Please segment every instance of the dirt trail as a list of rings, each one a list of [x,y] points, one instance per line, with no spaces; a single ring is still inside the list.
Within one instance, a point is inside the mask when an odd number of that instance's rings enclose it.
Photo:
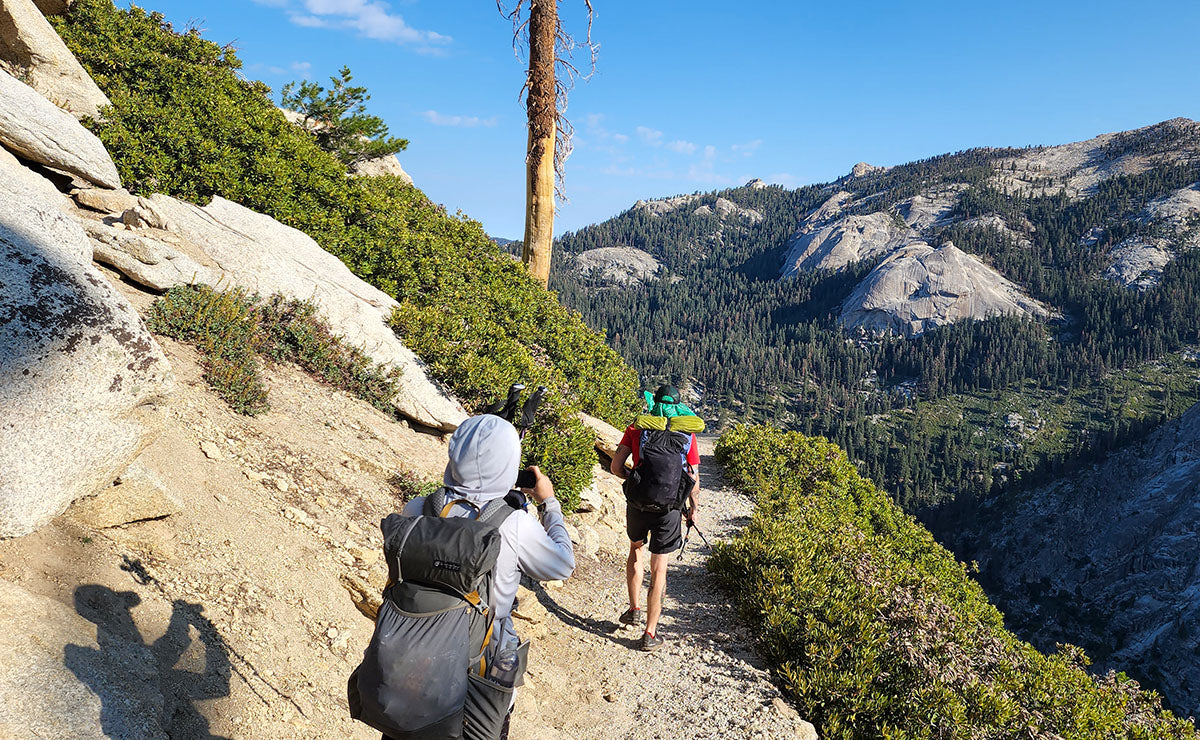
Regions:
[[[400,506],[396,474],[402,470],[437,479],[445,463],[445,440],[410,428],[358,400],[319,384],[293,366],[266,367],[273,410],[255,419],[234,414],[207,386],[193,349],[162,339],[179,381],[161,436],[140,458],[145,467],[166,482],[183,511],[161,519],[105,529],[78,517],[74,508],[37,533],[0,543],[0,583],[49,601],[77,631],[43,647],[48,668],[68,654],[141,656],[137,665],[122,665],[122,673],[139,676],[150,704],[159,707],[151,736],[121,725],[144,720],[124,710],[130,696],[100,673],[80,675],[98,713],[95,737],[172,737],[211,740],[379,738],[347,715],[344,681],[370,638],[373,626],[354,606],[385,580],[377,522]],[[512,740],[648,738],[812,738],[772,684],[730,606],[704,569],[705,549],[695,535],[682,561],[672,561],[662,633],[670,642],[653,655],[633,650],[639,632],[620,630],[616,618],[625,607],[623,504],[617,479],[600,471],[590,510],[569,517],[580,566],[564,585],[525,592],[521,634],[535,638],[529,684],[520,694]],[[708,446],[703,446],[701,527],[713,542],[740,527],[751,510],[750,502],[724,487]],[[151,298],[124,283],[121,288],[143,311]],[[29,726],[17,738],[53,736]],[[355,592],[346,579],[370,586]]]
[[[524,634],[535,636],[530,683],[519,697],[512,740],[651,738],[816,738],[815,733],[780,696],[761,660],[751,651],[752,637],[741,623],[724,592],[718,589],[703,565],[709,551],[694,531],[681,560],[671,559],[664,615],[658,632],[668,641],[657,653],[643,653],[636,649],[641,630],[621,626],[616,617],[627,607],[624,580],[624,557],[611,549],[596,560],[583,560],[570,582],[560,588],[535,587],[534,594],[546,611],[538,624],[524,626]],[[727,486],[712,456],[711,440],[702,442],[702,498],[697,524],[712,543],[730,536],[747,521],[754,504]]]

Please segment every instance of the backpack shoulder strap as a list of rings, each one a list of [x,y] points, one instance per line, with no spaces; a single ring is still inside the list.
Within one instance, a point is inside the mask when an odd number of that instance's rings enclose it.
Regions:
[[[480,508],[465,498],[458,497],[451,491],[444,487],[427,497],[423,505],[422,513],[426,516],[441,518],[445,517],[455,503],[463,503],[475,509],[477,520],[480,515]]]
[[[505,497],[500,497],[489,502],[483,507],[477,520],[498,528],[506,521],[509,516],[517,510]]]
[[[423,504],[422,515],[436,517],[444,506],[450,500],[448,488],[440,487],[433,493],[427,496]]]

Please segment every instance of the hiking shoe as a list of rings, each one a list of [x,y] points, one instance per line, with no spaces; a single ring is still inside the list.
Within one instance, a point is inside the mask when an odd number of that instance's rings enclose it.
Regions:
[[[649,652],[659,649],[664,643],[664,639],[647,632],[645,632],[642,637],[639,646],[640,650]]]
[[[644,611],[639,608],[630,608],[619,617],[619,621],[623,624],[636,626],[644,623]]]

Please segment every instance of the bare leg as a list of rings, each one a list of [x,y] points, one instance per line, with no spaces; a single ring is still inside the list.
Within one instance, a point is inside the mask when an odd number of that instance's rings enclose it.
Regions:
[[[640,600],[640,594],[643,578],[643,567],[642,556],[644,545],[644,541],[630,543],[630,550],[626,565],[626,576],[630,607],[634,609],[639,608]]]
[[[666,581],[669,559],[669,554],[656,554],[652,553],[650,559],[651,581],[648,598],[646,631],[653,635],[657,634],[656,629],[661,614],[666,585]]]

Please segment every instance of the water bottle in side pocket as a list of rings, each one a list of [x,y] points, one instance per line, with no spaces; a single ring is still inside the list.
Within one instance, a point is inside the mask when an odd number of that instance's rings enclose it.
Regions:
[[[512,637],[507,640],[496,655],[488,672],[488,678],[495,683],[510,687],[514,685],[519,662],[518,648],[520,644],[518,638]]]

